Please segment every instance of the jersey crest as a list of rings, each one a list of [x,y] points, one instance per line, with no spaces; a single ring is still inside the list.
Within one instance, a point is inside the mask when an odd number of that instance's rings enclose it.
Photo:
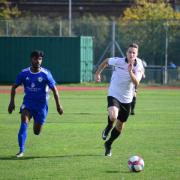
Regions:
[[[42,77],[38,77],[38,82],[42,82],[43,80],[43,78]]]

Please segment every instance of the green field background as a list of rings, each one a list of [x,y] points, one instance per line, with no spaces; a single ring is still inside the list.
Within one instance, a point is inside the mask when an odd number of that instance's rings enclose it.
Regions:
[[[94,180],[132,180],[180,180],[180,90],[148,90],[140,89],[138,93],[136,111],[136,115],[130,117],[119,139],[114,142],[112,149],[113,157],[104,157],[103,141],[101,138],[101,133],[107,122],[106,99],[106,91],[102,90],[94,91],[64,91],[60,92],[62,102],[64,109],[64,116],[59,116],[56,111],[54,100],[52,94],[49,101],[49,114],[46,123],[40,136],[35,136],[32,129],[33,121],[29,124],[25,155],[21,160],[14,157],[18,150],[17,136],[20,122],[19,108],[22,101],[22,94],[17,94],[16,99],[16,110],[10,116],[7,112],[7,108],[9,101],[9,94],[0,94],[0,179],[5,180],[47,179],[78,180],[90,179]],[[129,172],[127,165],[128,158],[133,155],[138,155],[142,156],[145,162],[144,172],[134,173]]]

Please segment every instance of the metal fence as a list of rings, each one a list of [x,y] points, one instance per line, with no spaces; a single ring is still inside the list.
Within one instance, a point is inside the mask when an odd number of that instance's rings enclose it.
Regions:
[[[146,69],[147,75],[147,80],[143,82],[149,83],[153,82],[158,83],[178,83],[179,79],[179,72],[178,68],[173,70],[168,70],[168,63],[173,62],[178,66],[180,66],[180,21],[175,20],[147,21],[124,21],[120,20],[114,21],[110,21],[105,17],[98,17],[88,16],[78,19],[72,20],[71,32],[72,32],[71,36],[92,36],[94,41],[94,66],[96,66],[103,58],[113,56],[123,56],[129,43],[134,42],[138,43],[140,47],[139,53],[139,57],[143,59],[147,62],[149,68]],[[0,20],[0,36],[69,36],[69,24],[67,20],[63,20],[59,18],[54,19],[50,19],[45,17],[31,17],[33,18],[28,18],[9,20]],[[156,68],[152,69],[150,68],[152,65],[164,67],[163,70]],[[107,73],[105,80],[109,80],[109,73]],[[177,76],[172,75],[176,70]]]
[[[146,74],[145,72],[146,77],[141,81],[142,83],[151,85],[160,84],[165,84],[164,80],[165,72],[165,68],[160,66],[147,66],[145,70]],[[169,85],[173,85],[180,86],[180,67],[178,67],[173,69],[169,68],[167,70],[167,84]],[[112,70],[111,68],[104,70],[102,74],[102,81],[105,82],[109,82],[111,78]]]

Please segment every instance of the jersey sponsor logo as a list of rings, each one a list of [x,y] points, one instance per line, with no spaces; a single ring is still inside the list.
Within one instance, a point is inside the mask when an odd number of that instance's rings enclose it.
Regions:
[[[31,88],[34,88],[35,87],[35,83],[31,83]]]

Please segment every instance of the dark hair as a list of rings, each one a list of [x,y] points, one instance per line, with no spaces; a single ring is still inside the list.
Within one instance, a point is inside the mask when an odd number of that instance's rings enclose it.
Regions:
[[[129,49],[130,47],[133,48],[137,48],[138,50],[139,46],[135,43],[133,43],[129,45]]]
[[[44,52],[39,50],[36,50],[32,52],[30,56],[30,58],[37,57],[35,58],[44,57]]]

